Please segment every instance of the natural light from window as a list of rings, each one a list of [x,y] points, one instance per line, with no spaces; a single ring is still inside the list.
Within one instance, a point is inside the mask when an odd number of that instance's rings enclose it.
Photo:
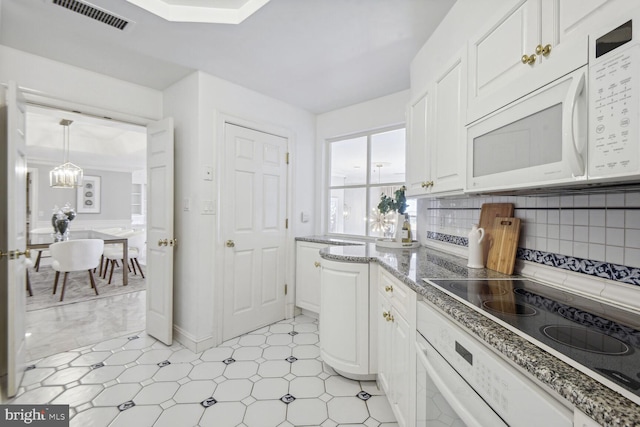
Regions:
[[[367,133],[328,142],[330,164],[329,168],[330,184],[329,182],[328,219],[327,229],[329,234],[341,234],[357,236],[384,237],[385,229],[380,227],[379,214],[377,207],[382,194],[393,197],[395,191],[405,184],[405,127]],[[407,210],[411,217],[412,227],[415,231],[415,200],[408,200],[409,206]],[[392,233],[396,222],[390,228],[386,227],[387,234]],[[390,215],[391,219],[395,221],[395,215]]]

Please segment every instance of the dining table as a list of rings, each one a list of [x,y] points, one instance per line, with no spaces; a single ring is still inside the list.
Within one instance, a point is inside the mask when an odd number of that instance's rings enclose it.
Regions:
[[[94,230],[69,230],[63,240],[58,240],[54,233],[28,233],[27,249],[34,250],[44,250],[48,249],[50,245],[59,241],[86,239],[99,239],[103,240],[105,244],[122,244],[123,252],[123,258],[125,261],[129,259],[128,254],[128,238],[121,236],[113,235]],[[128,269],[123,264],[123,286],[128,285]]]

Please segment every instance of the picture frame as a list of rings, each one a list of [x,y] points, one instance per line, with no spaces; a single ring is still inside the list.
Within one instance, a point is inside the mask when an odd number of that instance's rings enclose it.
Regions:
[[[81,186],[77,188],[77,204],[76,213],[101,213],[101,176],[95,176],[85,175]]]

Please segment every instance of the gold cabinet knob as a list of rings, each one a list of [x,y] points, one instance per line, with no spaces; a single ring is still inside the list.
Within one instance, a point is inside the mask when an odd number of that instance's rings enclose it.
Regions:
[[[424,188],[428,187],[428,183],[426,182],[422,182],[421,185],[422,188]]]
[[[428,181],[428,183],[427,183],[429,187],[433,187],[434,185],[434,181]]]
[[[546,57],[550,54],[551,50],[551,46],[552,45],[548,44],[544,46],[543,47],[540,43],[536,48],[536,54],[545,56]]]
[[[388,319],[388,318],[390,314],[389,312],[383,311],[382,316],[384,317],[382,318]]]
[[[390,286],[385,286],[385,291],[388,292],[393,292],[393,286],[389,285]]]
[[[158,242],[158,246],[168,246],[169,242],[168,243],[168,239],[160,239]]]
[[[319,268],[321,266],[320,262],[316,262],[318,261],[314,262],[314,266],[317,268]]]
[[[522,56],[521,61],[523,64],[527,64],[532,65],[535,63],[536,59],[537,58],[535,54],[531,54],[530,56],[525,54],[525,55]]]
[[[235,247],[235,242],[232,240],[227,240],[226,242],[226,246],[229,247]]]

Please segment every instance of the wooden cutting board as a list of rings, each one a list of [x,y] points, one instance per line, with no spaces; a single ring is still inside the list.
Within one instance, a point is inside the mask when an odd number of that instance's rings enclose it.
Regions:
[[[514,205],[511,203],[486,203],[481,206],[481,211],[479,221],[479,227],[484,229],[485,235],[482,242],[483,248],[483,264],[487,265],[489,249],[492,245],[493,239],[493,234],[494,219],[497,217],[513,217],[514,211]]]
[[[495,217],[492,231],[493,235],[492,244],[489,250],[487,264],[487,268],[506,274],[512,274],[514,269],[516,252],[517,250],[520,231],[520,219],[512,217]]]

